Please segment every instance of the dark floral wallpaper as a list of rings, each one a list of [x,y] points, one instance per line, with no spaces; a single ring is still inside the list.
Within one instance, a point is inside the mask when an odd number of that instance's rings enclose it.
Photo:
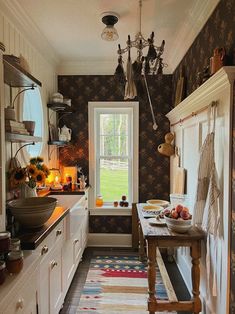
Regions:
[[[176,86],[181,70],[183,71],[186,81],[184,97],[188,96],[191,93],[197,88],[197,73],[202,72],[205,67],[209,65],[211,56],[213,55],[213,50],[217,47],[225,47],[228,57],[226,63],[229,65],[235,64],[235,0],[221,0],[209,19],[197,37],[173,74],[173,104],[174,101]]]
[[[148,83],[157,123],[159,127],[155,132],[152,127],[152,121],[150,109],[147,99],[147,95],[145,90],[141,91],[141,96],[135,100],[139,101],[139,201],[143,202],[149,199],[156,198],[169,199],[169,158],[159,154],[157,150],[158,145],[164,142],[164,136],[169,130],[169,124],[168,120],[164,115],[170,111],[171,105],[171,99],[172,91],[171,87],[172,75],[164,75],[159,77],[151,76],[147,77]],[[64,165],[70,166],[78,164],[83,167],[84,172],[88,175],[88,154],[88,101],[123,101],[123,89],[113,76],[97,76],[58,76],[58,90],[65,96],[72,99],[72,104],[73,114],[65,116],[60,121],[61,127],[64,124],[72,129],[72,140],[69,146],[60,149],[60,163]]]
[[[164,136],[169,130],[169,124],[168,120],[164,115],[170,111],[171,106],[172,88],[172,75],[164,75],[157,77],[147,77],[148,83],[157,123],[159,127],[156,132],[152,128],[152,120],[146,92],[140,82],[139,89],[140,96],[134,100],[139,101],[139,202],[143,202],[149,199],[156,198],[169,199],[169,158],[159,154],[157,150],[158,145],[164,142]],[[60,163],[64,165],[71,166],[78,164],[83,168],[85,174],[89,175],[88,128],[88,101],[123,101],[123,88],[117,81],[114,76],[97,76],[58,76],[58,90],[65,96],[72,99],[72,104],[73,114],[62,117],[60,121],[60,127],[64,124],[72,129],[72,139],[69,146],[60,149]],[[131,233],[131,217],[124,216],[120,217],[116,216],[90,216],[89,226],[90,232],[105,233]]]

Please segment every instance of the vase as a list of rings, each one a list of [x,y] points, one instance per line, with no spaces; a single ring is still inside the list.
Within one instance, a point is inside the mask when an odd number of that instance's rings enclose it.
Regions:
[[[37,197],[37,194],[36,187],[32,188],[30,187],[26,184],[22,184],[21,187],[20,191],[21,195],[21,199],[22,198]]]

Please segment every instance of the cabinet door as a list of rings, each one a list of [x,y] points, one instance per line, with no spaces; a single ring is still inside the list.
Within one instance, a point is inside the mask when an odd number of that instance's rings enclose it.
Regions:
[[[63,297],[62,276],[62,258],[61,249],[60,247],[53,251],[52,257],[49,264],[49,277],[50,305],[50,314],[57,314],[59,311],[63,303]]]
[[[74,256],[73,247],[74,245],[72,240],[70,239],[64,243],[62,252],[63,260],[62,266],[63,280],[63,289],[64,295],[66,294],[75,272]]]
[[[81,233],[82,228],[80,226],[80,228],[76,234],[76,236],[73,241],[73,245],[74,259],[74,263],[77,267],[77,265],[80,261],[82,253],[82,231]]]
[[[12,297],[11,302],[7,308],[3,310],[2,314],[37,314],[37,297],[36,299],[37,290],[36,286],[37,280],[37,276],[36,271],[26,282],[20,290],[16,295]],[[46,313],[48,312],[44,312],[44,314]]]

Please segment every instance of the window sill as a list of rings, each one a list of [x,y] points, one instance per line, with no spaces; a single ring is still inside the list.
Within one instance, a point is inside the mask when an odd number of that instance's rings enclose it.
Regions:
[[[95,216],[103,216],[101,215],[110,216],[131,216],[132,214],[132,209],[129,205],[129,207],[115,207],[108,205],[104,205],[104,206],[91,209],[90,210],[90,215]]]

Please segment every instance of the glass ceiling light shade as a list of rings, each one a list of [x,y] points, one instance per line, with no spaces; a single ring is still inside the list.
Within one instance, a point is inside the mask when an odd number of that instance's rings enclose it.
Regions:
[[[119,16],[119,15],[113,12],[106,12],[102,14],[102,21],[106,26],[102,32],[101,37],[103,40],[110,41],[114,41],[118,39],[119,37],[116,28],[113,26],[118,22]]]

